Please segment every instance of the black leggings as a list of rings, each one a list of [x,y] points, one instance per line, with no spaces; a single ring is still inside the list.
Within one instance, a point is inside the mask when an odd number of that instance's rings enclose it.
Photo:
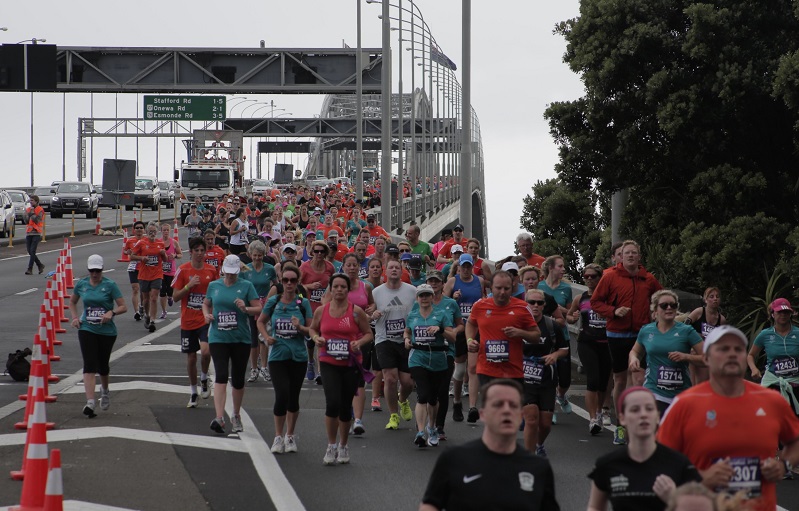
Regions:
[[[610,353],[607,342],[603,343],[592,341],[585,341],[577,343],[577,350],[582,365],[585,371],[587,381],[586,390],[594,392],[605,392],[612,367]]]
[[[428,404],[434,407],[438,402],[438,395],[440,390],[441,382],[446,376],[448,369],[441,371],[434,371],[421,367],[410,367],[410,372],[416,386],[417,396],[417,404]]]
[[[83,330],[78,330],[78,337],[83,360],[83,373],[87,373],[92,374],[96,373],[104,376],[109,375],[110,371],[109,359],[117,336],[110,336],[102,335]]]
[[[565,389],[569,389],[571,382],[571,374],[572,370],[571,365],[571,353],[570,348],[567,356],[562,358],[558,359],[557,364],[558,386]]]
[[[214,363],[215,373],[215,383],[222,384],[227,384],[229,376],[229,366],[231,375],[231,384],[234,389],[243,389],[245,381],[245,373],[250,354],[250,347],[249,343],[239,343],[211,342],[209,345],[211,356]]]
[[[295,413],[299,411],[299,397],[303,382],[307,366],[307,362],[303,361],[299,362],[291,360],[269,361],[268,365],[275,393],[275,402],[273,408],[273,414],[280,417],[285,416],[287,412]]]
[[[172,275],[168,275],[164,274],[163,276],[161,290],[160,288],[159,295],[161,297],[172,297],[173,293],[172,283],[174,276]]]
[[[359,372],[356,367],[344,366],[337,366],[323,362],[319,365],[326,402],[325,417],[337,418],[343,422],[349,422],[352,418],[352,400],[356,393],[358,382]]]
[[[449,402],[449,385],[454,372],[454,359],[449,355],[447,356],[448,366],[446,376],[441,380],[438,392],[438,401],[439,405],[436,420],[436,426],[442,429],[444,428]]]

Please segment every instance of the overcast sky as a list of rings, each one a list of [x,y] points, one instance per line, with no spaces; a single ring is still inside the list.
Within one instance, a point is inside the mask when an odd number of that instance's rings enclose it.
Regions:
[[[490,256],[495,260],[511,253],[519,225],[523,197],[531,192],[533,182],[553,177],[557,151],[543,117],[544,108],[553,101],[577,99],[584,92],[579,79],[561,62],[566,42],[552,33],[555,23],[579,15],[579,1],[533,2],[518,0],[495,1],[477,0],[472,2],[472,102],[480,121],[486,166],[486,190]],[[45,2],[34,9],[26,2],[9,3],[0,11],[1,43],[12,43],[36,37],[61,46],[134,47],[257,47],[262,39],[268,47],[341,47],[343,41],[356,46],[356,0],[277,0],[215,2],[196,0],[190,3],[146,0],[128,3],[88,0],[69,2]],[[66,94],[66,148],[62,152],[62,94],[41,94],[34,97],[34,181],[37,186],[61,178],[63,161],[68,179],[77,178],[77,118],[91,116],[89,94]],[[29,186],[31,171],[30,94],[1,93],[0,100],[4,152],[0,187]],[[461,0],[415,0],[440,47],[457,65],[461,83]],[[139,141],[140,174],[154,174],[157,166],[159,175],[165,179],[185,154],[180,144],[161,141],[156,161],[153,139]],[[320,113],[321,96],[247,95],[260,102],[273,103],[300,118]],[[94,117],[114,117],[116,107],[120,117],[136,117],[137,95],[94,94]],[[380,47],[380,5],[363,3],[363,47]],[[93,146],[94,182],[99,184],[102,178],[102,159],[114,157],[115,146],[111,140],[97,140]],[[116,147],[118,158],[136,159],[136,142],[120,141]],[[230,117],[237,117],[247,108],[243,105],[228,111]],[[291,163],[303,165],[306,158],[295,156]],[[257,110],[253,103],[246,116]]]

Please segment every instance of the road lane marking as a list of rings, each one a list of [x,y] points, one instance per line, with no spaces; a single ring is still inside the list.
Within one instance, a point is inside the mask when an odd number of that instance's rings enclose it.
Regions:
[[[157,344],[155,345],[145,345],[137,347],[131,350],[131,352],[147,352],[168,351],[181,352],[181,346],[177,344]]]
[[[35,292],[39,290],[39,288],[30,288],[30,289],[16,293],[14,294],[17,295],[25,295],[30,293]]]

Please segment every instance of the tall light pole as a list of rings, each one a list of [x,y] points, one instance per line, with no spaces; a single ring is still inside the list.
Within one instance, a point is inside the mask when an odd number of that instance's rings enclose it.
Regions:
[[[471,134],[472,126],[471,103],[471,38],[470,34],[471,28],[471,0],[462,0],[462,77],[463,81],[462,96],[462,103],[463,121],[461,147],[460,192],[460,219],[464,229],[464,235],[472,237],[472,181],[471,177],[472,169],[472,150],[471,146],[472,138]]]
[[[34,94],[31,90],[30,95],[30,186],[34,187],[34,103]],[[28,63],[27,45],[23,48],[24,74],[24,88],[28,90],[27,61]],[[46,42],[46,39],[34,38],[21,41],[15,44],[21,44],[26,42],[30,42],[35,45],[40,42]]]
[[[356,0],[357,6],[357,32],[356,75],[356,180],[356,198],[361,201],[364,197],[363,182],[363,98],[362,75],[363,70],[362,61],[361,20],[362,15],[361,10],[361,0]]]
[[[390,231],[394,229],[393,220],[391,213],[392,200],[391,187],[392,180],[391,167],[392,163],[391,150],[391,49],[390,33],[389,3],[385,0],[382,4],[382,51],[383,57],[381,101],[381,193],[381,216],[384,228]]]

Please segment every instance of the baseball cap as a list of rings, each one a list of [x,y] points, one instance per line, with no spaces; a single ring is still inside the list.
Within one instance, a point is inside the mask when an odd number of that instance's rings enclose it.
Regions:
[[[238,256],[234,255],[227,255],[224,260],[222,269],[225,274],[238,274],[240,271],[240,260]]]
[[[307,237],[313,235],[315,237],[316,237],[316,233],[317,232],[308,230],[308,231],[305,232],[304,236]]]
[[[704,353],[707,353],[711,345],[715,343],[726,335],[732,335],[741,341],[745,347],[748,346],[748,340],[745,334],[741,330],[729,325],[720,325],[712,330],[705,339],[703,349]]]
[[[416,289],[416,296],[418,296],[422,294],[433,294],[433,290],[431,286],[427,284],[420,284]]]
[[[328,232],[327,236],[328,238],[333,237],[339,238],[338,237],[338,233],[336,230],[332,229]]]
[[[423,266],[421,257],[419,255],[403,254],[403,256],[408,255],[410,256],[408,265],[409,269],[421,270],[422,266]]]
[[[288,243],[284,245],[283,246],[281,250],[283,252],[285,252],[287,250],[294,250],[296,253],[297,251],[297,247],[295,244],[291,243]]]
[[[392,244],[388,245],[385,251],[388,254],[397,255],[400,253],[399,249],[396,244]]]
[[[459,263],[460,265],[467,264],[474,265],[473,257],[469,254],[462,254],[459,259]]]
[[[374,220],[376,218],[374,214],[368,214],[367,216],[367,220],[371,220],[370,219]]]
[[[104,265],[104,261],[101,255],[94,254],[89,256],[87,263],[87,269],[91,270],[94,269],[98,269],[102,270]]]
[[[793,310],[790,303],[787,299],[783,298],[778,298],[772,302],[770,306],[770,310],[774,312],[785,310],[789,310],[789,311],[793,312]]]
[[[445,280],[442,272],[438,270],[432,270],[427,273],[426,279],[428,280],[432,278],[436,279],[442,282],[445,282]]]
[[[453,226],[453,231],[464,231],[464,228],[462,224],[457,224],[454,228]]]
[[[463,247],[459,244],[456,244],[452,246],[450,250],[451,253],[463,253],[464,251]]]
[[[403,261],[409,261],[412,259],[412,255],[409,253],[405,252],[400,255],[400,260]]]
[[[511,261],[512,262],[507,262],[502,265],[501,270],[511,272],[509,271],[514,271],[518,273],[519,268],[517,264],[516,263]]]

